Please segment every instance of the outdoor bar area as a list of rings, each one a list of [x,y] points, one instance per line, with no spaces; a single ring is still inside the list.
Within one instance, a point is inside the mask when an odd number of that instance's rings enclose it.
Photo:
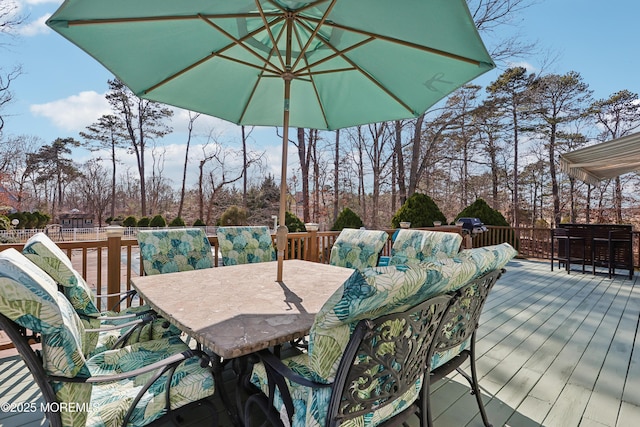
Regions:
[[[610,279],[617,269],[627,270],[629,279],[633,277],[634,270],[633,251],[633,234],[631,225],[615,224],[578,224],[562,223],[556,229],[552,230],[551,270],[554,266],[554,261],[564,265],[566,271],[570,274],[572,264],[581,268],[583,273],[588,266],[589,273],[596,274],[596,267],[604,267],[607,271],[608,276]]]

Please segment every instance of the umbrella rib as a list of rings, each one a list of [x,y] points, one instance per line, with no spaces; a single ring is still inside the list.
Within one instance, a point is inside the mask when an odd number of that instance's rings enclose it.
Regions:
[[[344,54],[355,47],[352,46],[344,50],[340,50],[327,41],[322,38],[317,38],[321,41],[328,47],[334,51],[336,57],[338,56],[348,63],[352,66],[354,71],[358,71],[369,80],[405,109],[413,115],[416,115],[416,112],[408,105],[392,92],[390,91],[376,79],[372,76],[365,70],[360,67],[352,61],[349,57]],[[331,70],[332,73],[336,70]]]
[[[344,25],[338,24],[334,22],[326,22],[325,25],[366,36],[411,48],[416,49],[457,60],[465,62],[479,66],[487,63],[463,56],[437,49],[391,37],[386,36],[363,30],[358,29]],[[311,22],[317,23],[320,19],[311,17],[305,17],[305,19]]]
[[[203,17],[204,22],[205,22],[230,39],[234,43],[217,52],[224,51],[234,46],[239,46],[243,48],[258,58],[262,62],[266,63],[269,65],[274,65],[264,57],[263,57],[256,51],[246,46],[244,42],[249,39],[263,30],[263,28],[259,28],[238,39],[210,20]],[[283,17],[279,16],[269,24],[273,25],[283,20]],[[265,21],[265,26],[270,28]],[[274,67],[274,70],[278,70],[280,72],[277,67]],[[268,31],[271,38],[271,30]],[[261,14],[261,16],[265,16]]]
[[[322,118],[326,127],[329,127],[329,121],[321,98],[313,75],[308,67],[307,57],[301,53],[306,51],[310,42],[316,34],[315,32],[309,39],[295,63],[297,65],[301,58],[303,59],[307,69],[308,73],[309,80],[313,88],[314,94],[316,98],[317,103],[321,111]],[[299,43],[301,42],[301,36],[298,27],[294,26],[295,35]],[[297,79],[300,79],[302,73],[298,71],[294,73]],[[335,4],[335,0],[332,3],[331,8]],[[291,68],[295,70],[295,66]]]
[[[278,59],[280,62],[282,69],[288,71],[284,60],[283,59],[274,36],[271,30],[271,25],[267,20],[263,9],[261,4],[259,0],[255,0],[256,6],[264,25],[264,29],[266,30],[269,37],[273,45],[273,50],[275,50],[277,54]]]
[[[234,14],[207,14],[185,15],[150,16],[134,17],[107,18],[93,19],[63,20],[52,20],[51,22],[65,23],[68,26],[92,25],[101,24],[135,23],[140,22],[168,21],[185,20],[197,20],[203,17],[210,19],[233,18],[247,18],[256,17],[256,13],[236,13]],[[280,17],[280,14],[274,13],[265,13],[265,17]]]
[[[332,0],[325,11],[322,17],[317,24],[312,30],[311,34],[305,44],[293,65],[292,64],[292,69],[295,69],[297,65],[305,55],[309,47],[312,42],[316,37],[322,26],[338,0]],[[296,21],[303,25],[303,23],[300,19],[296,18]]]
[[[238,63],[256,68],[264,71],[267,66],[273,66],[270,62],[263,58],[256,52],[246,47],[243,42],[248,39],[253,37],[260,30],[256,30],[246,35],[239,39],[237,39],[209,20],[201,16],[199,17],[201,19],[226,36],[234,42],[222,48],[193,63],[168,77],[152,86],[151,86],[141,92],[147,94],[166,84],[187,72],[208,61],[216,57],[223,58]],[[264,67],[259,67],[253,64],[223,55],[224,52],[237,45],[244,47],[260,59],[265,65]],[[280,74],[282,71],[274,67],[270,71],[276,74]],[[275,20],[279,21],[280,19]]]
[[[358,48],[375,40],[372,38],[368,38],[346,48],[339,52],[335,47],[331,50],[334,50],[334,54],[330,55],[311,64],[307,63],[305,67],[299,69],[297,72],[309,71],[313,68],[318,66],[337,57],[341,56],[350,51]]]

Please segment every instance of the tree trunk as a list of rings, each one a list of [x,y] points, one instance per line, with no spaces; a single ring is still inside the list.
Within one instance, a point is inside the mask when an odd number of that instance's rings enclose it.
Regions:
[[[406,178],[404,163],[404,156],[402,146],[402,125],[401,121],[396,121],[395,124],[395,149],[394,147],[397,170],[397,174],[395,182],[397,182],[399,200],[399,204],[402,205],[406,202],[407,197]],[[417,167],[417,161],[416,163],[416,169]]]
[[[304,128],[297,128],[298,146],[298,152],[301,171],[302,179],[302,188],[303,210],[303,222],[310,222],[309,202],[309,163],[305,137],[305,132]],[[286,183],[281,184],[286,186]]]
[[[340,147],[340,131],[336,129],[335,148],[334,171],[334,189],[333,212],[333,222],[335,223],[339,213],[339,200],[340,196],[339,187],[339,169]]]
[[[421,136],[422,132],[421,130],[424,120],[426,111],[416,119],[416,121],[412,143],[412,154],[410,166],[409,182],[406,197],[410,197],[416,192],[418,181],[418,169],[420,161]]]

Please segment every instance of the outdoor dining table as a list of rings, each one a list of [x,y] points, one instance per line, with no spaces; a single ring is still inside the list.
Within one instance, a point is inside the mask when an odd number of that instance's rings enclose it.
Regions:
[[[300,260],[287,260],[284,264],[283,282],[276,281],[277,261],[221,267],[132,278],[131,283],[141,297],[161,316],[221,358],[238,360],[260,350],[289,342],[307,335],[319,310],[330,296],[354,273],[353,269]],[[230,408],[229,398],[222,384],[215,384],[222,389],[220,395],[231,416],[236,416]]]

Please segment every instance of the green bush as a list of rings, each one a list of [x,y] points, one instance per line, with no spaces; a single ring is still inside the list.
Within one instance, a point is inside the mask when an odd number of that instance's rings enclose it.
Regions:
[[[232,205],[221,215],[219,226],[237,226],[246,225],[248,216],[247,211],[243,208],[239,207],[235,205]]]
[[[419,193],[415,193],[409,197],[392,218],[392,228],[398,228],[401,222],[410,222],[413,228],[434,226],[433,221],[439,221],[446,224],[446,218],[434,201],[427,195]]]
[[[137,224],[137,227],[149,227],[150,225],[150,218],[145,216],[141,218],[140,219]]]
[[[136,227],[137,225],[137,221],[135,217],[133,216],[129,216],[125,218],[126,219],[122,222],[122,226],[127,227]]]
[[[0,230],[10,230],[12,227],[10,218],[6,216],[2,215],[0,215]]]
[[[206,225],[201,219],[197,219],[193,222],[193,226],[200,227],[206,226]]]
[[[169,226],[174,227],[178,227],[182,226],[183,227],[186,225],[184,221],[181,217],[175,217],[169,224]]]
[[[364,226],[362,219],[354,212],[348,208],[344,208],[339,214],[331,230],[334,231],[341,231],[345,228],[353,228],[358,229]]]
[[[483,199],[479,198],[473,203],[464,209],[456,216],[456,220],[463,217],[475,217],[480,219],[485,225],[502,226],[509,226],[509,224],[502,214],[498,211],[491,208]]]
[[[166,220],[159,214],[153,217],[150,221],[149,227],[166,227]]]
[[[297,216],[292,213],[287,211],[285,214],[285,223],[287,227],[289,232],[302,232],[306,231],[304,224]]]
[[[49,215],[41,213],[42,212],[36,211],[33,213],[37,221],[36,228],[41,229],[45,228],[48,224],[51,218]]]

